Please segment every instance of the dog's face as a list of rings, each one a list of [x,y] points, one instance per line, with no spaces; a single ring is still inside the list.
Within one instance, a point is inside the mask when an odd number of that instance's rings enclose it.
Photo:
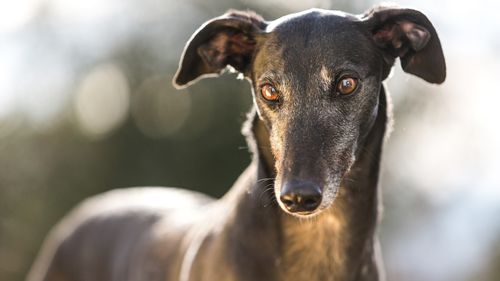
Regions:
[[[343,179],[353,163],[377,116],[381,83],[387,76],[396,57],[400,57],[404,70],[433,83],[441,83],[445,77],[445,65],[439,40],[433,27],[424,15],[414,10],[390,8],[376,8],[361,16],[316,9],[286,16],[271,22],[266,22],[256,15],[248,12],[231,12],[206,23],[195,33],[186,47],[174,84],[184,86],[203,76],[218,74],[228,65],[243,74],[252,84],[254,101],[261,119],[269,132],[271,150],[275,160],[275,194],[284,211],[300,216],[305,216],[317,213],[331,205]]]
[[[306,215],[327,208],[333,201],[344,176],[354,161],[358,147],[369,131],[376,117],[378,101],[384,62],[379,50],[367,35],[363,27],[355,18],[328,11],[313,10],[280,19],[270,24],[254,58],[250,75],[254,91],[254,98],[259,114],[269,130],[271,150],[274,156],[277,175],[275,183],[275,192],[278,196],[280,205],[287,211],[300,215]],[[293,198],[288,199],[282,195],[291,192],[306,192],[308,188],[312,190],[304,206],[294,206]]]

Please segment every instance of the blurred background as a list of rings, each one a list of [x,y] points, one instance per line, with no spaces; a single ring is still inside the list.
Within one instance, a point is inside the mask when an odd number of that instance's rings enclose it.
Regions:
[[[183,46],[192,33],[201,23],[232,8],[255,10],[269,20],[311,7],[343,10],[354,13],[361,13],[375,3],[368,0],[286,0],[224,0],[216,1],[194,0],[19,0],[3,1],[0,13],[0,281],[19,281],[23,279],[50,227],[83,198],[117,187],[155,185],[186,187],[221,197],[251,159],[239,129],[251,104],[249,84],[230,74],[218,79],[206,79],[185,90],[175,91],[171,83]],[[382,175],[385,211],[381,234],[388,279],[401,281],[500,280],[500,126],[500,94],[495,84],[500,76],[500,18],[496,14],[500,7],[497,0],[478,0],[465,5],[458,1],[408,0],[396,3],[420,9],[431,19],[439,33],[448,65],[448,79],[443,86],[433,86],[402,72],[398,63],[388,85],[394,101],[395,126],[385,150]],[[216,166],[208,159],[217,159]]]

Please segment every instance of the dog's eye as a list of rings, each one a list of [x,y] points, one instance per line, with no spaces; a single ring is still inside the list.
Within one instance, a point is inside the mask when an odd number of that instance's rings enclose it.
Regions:
[[[279,93],[275,87],[270,84],[266,84],[261,87],[261,94],[264,99],[270,102],[275,102],[279,101],[280,96]]]
[[[358,84],[358,80],[356,78],[345,76],[347,77],[342,77],[337,84],[337,88],[336,86],[338,93],[339,93],[343,95],[348,95],[352,93],[356,90]]]

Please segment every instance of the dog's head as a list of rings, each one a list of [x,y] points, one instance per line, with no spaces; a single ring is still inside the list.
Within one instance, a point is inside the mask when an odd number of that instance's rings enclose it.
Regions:
[[[279,203],[285,211],[300,216],[313,214],[330,207],[342,180],[351,167],[377,116],[382,81],[387,77],[396,58],[400,58],[403,70],[432,83],[443,83],[446,74],[444,58],[436,31],[425,15],[415,10],[390,7],[377,7],[362,15],[352,15],[341,12],[315,9],[289,15],[270,22],[251,12],[231,11],[202,25],[194,34],[186,45],[174,83],[178,87],[184,87],[203,77],[218,76],[228,65],[240,73],[252,83],[254,103],[260,118],[269,132],[271,150],[274,157],[276,174],[275,191]]]

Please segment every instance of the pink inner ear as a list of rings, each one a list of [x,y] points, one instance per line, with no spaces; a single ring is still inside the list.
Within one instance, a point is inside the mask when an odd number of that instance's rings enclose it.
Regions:
[[[396,49],[397,49],[401,48],[402,44],[401,35],[401,31],[398,24],[395,24],[391,25],[387,25],[380,29],[374,34],[373,38],[376,44],[381,47],[386,47],[390,46]]]
[[[424,28],[412,22],[406,21],[400,21],[390,25],[387,25],[380,29],[375,33],[373,38],[377,44],[382,47],[386,47],[391,46],[396,50],[402,48],[404,42],[408,42],[412,50],[418,51],[424,48],[430,39],[430,35],[428,31]]]
[[[414,23],[410,22],[401,22],[397,24],[399,24],[402,30],[408,39],[410,43],[413,50],[418,51],[424,48],[427,44],[430,39],[430,35],[428,31],[424,28]]]
[[[217,72],[226,67],[228,64],[241,71],[247,57],[251,55],[255,46],[256,42],[245,34],[241,32],[227,31],[222,31],[214,36],[212,39],[198,48],[198,53],[205,63],[212,68],[212,70]]]
[[[255,41],[254,41],[246,35],[242,33],[235,33],[229,37],[229,41],[231,44],[229,45],[230,53],[235,54],[244,54],[244,55],[252,53],[255,46]]]
[[[213,71],[217,71],[225,66],[226,54],[225,55],[226,50],[225,45],[226,47],[227,37],[223,34],[218,34],[209,42],[200,46],[197,50],[198,53],[205,63],[205,65],[210,66]]]

